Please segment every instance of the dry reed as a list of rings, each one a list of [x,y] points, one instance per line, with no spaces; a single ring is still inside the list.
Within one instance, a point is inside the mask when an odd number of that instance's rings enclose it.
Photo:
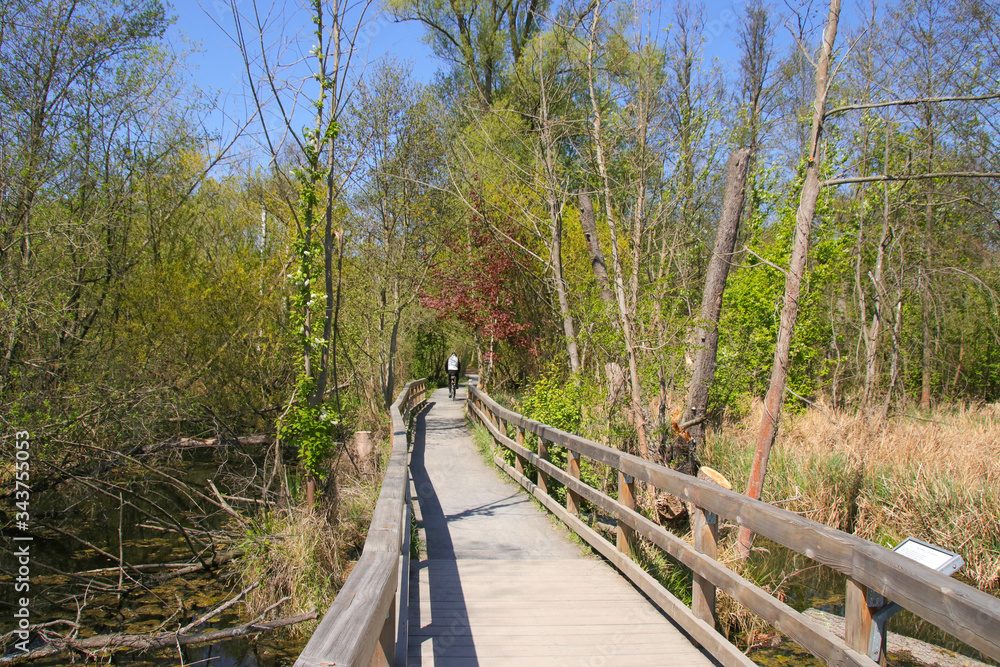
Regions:
[[[985,591],[1000,591],[1000,406],[943,408],[930,415],[898,415],[879,426],[859,415],[826,415],[815,409],[785,416],[770,461],[764,499],[829,525],[890,547],[910,535],[942,545],[961,554],[967,563],[960,576]],[[746,418],[711,436],[701,455],[704,463],[723,471],[738,490],[745,485],[761,408],[758,403]]]
[[[375,464],[358,470],[341,468],[335,485],[328,484],[328,494],[320,497],[316,510],[310,514],[303,506],[273,508],[256,518],[244,543],[246,553],[238,565],[245,587],[255,582],[262,582],[247,598],[247,614],[254,616],[285,598],[289,599],[274,609],[273,616],[288,616],[316,609],[323,614],[347,579],[363,547],[380,487],[383,465]],[[315,624],[300,624],[289,629],[295,634],[310,633]],[[387,458],[388,444],[380,438],[379,458],[383,461]]]

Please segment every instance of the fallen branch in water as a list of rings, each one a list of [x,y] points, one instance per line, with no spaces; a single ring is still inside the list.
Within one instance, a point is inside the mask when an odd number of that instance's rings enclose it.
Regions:
[[[157,584],[162,583],[171,579],[202,571],[215,569],[233,559],[243,555],[244,550],[237,548],[224,553],[218,553],[214,557],[207,561],[195,563],[183,568],[178,569],[152,577],[151,581]]]
[[[135,634],[116,634],[100,635],[79,639],[57,637],[51,638],[47,644],[22,654],[0,657],[0,665],[14,664],[70,652],[79,652],[92,653],[102,651],[127,650],[139,651],[160,649],[179,645],[183,646],[217,641],[280,628],[314,619],[319,616],[315,609],[307,613],[266,622],[254,621],[240,626],[192,634],[186,634],[174,632],[163,632],[143,635]]]
[[[209,438],[205,439],[184,437],[169,439],[155,443],[144,445],[140,448],[142,454],[151,454],[166,449],[176,450],[185,449],[211,448],[228,447],[236,444],[243,445],[252,445],[273,444],[275,436],[271,435],[256,434],[258,435],[242,436],[235,438]]]
[[[52,441],[57,444],[96,451],[108,456],[97,461],[96,465],[90,459],[84,463],[37,481],[33,488],[33,493],[39,493],[56,486],[69,479],[80,477],[96,478],[117,468],[122,461],[135,461],[140,457],[148,456],[164,450],[180,450],[204,448],[226,448],[237,444],[242,446],[249,445],[273,444],[275,440],[273,435],[257,434],[235,438],[171,438],[155,443],[137,445],[125,451],[120,451],[56,438]],[[14,498],[14,492],[13,488],[0,496],[1,498]]]

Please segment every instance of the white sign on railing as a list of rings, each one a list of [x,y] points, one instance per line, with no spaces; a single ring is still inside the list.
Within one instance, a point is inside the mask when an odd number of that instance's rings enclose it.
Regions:
[[[949,576],[958,571],[964,564],[962,557],[956,553],[913,537],[908,537],[894,548],[893,551],[909,559]],[[868,657],[878,662],[882,653],[886,650],[887,626],[888,620],[896,613],[902,609],[898,604],[887,601],[882,595],[869,590],[867,603],[869,607],[882,607],[872,615],[872,626],[869,641]]]
[[[949,576],[955,573],[964,565],[964,561],[960,555],[937,546],[909,536],[892,550],[897,553]]]

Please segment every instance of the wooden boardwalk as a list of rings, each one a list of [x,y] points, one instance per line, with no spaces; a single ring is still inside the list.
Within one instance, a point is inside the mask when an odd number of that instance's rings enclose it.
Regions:
[[[488,466],[476,449],[462,413],[463,402],[448,400],[442,389],[426,404],[425,381],[408,382],[392,405],[392,448],[362,555],[294,665],[300,667],[391,665],[713,665],[752,667],[755,663],[715,630],[716,590],[723,591],[827,665],[877,667],[876,608],[868,607],[869,591],[876,592],[993,659],[1000,662],[1000,600],[937,571],[908,556],[705,481],[529,419],[507,409],[473,387],[467,409],[485,427],[496,450],[511,452],[518,461],[512,467],[498,454]],[[740,525],[845,576],[845,640],[716,560],[719,527],[729,530]],[[638,535],[693,571],[691,607],[676,598],[630,558],[629,537]],[[635,484],[645,484],[692,504],[693,545],[634,510]],[[609,495],[580,479],[580,460],[592,460],[618,472],[618,494]],[[581,501],[618,520],[618,540],[608,541],[578,517]],[[422,531],[422,559],[411,559],[411,504]],[[587,554],[568,539],[567,527],[616,567]],[[548,492],[552,481],[567,488],[565,506]],[[552,447],[568,452],[565,467],[553,464]],[[552,515],[537,509],[522,488]],[[412,419],[426,406],[414,429]]]
[[[419,561],[411,561],[408,664],[429,666],[472,665],[713,665],[689,639],[611,567],[584,552],[516,487],[484,462],[474,445],[462,413],[462,402],[449,400],[445,389],[433,395],[430,409],[418,419],[410,466],[414,504],[425,552]]]

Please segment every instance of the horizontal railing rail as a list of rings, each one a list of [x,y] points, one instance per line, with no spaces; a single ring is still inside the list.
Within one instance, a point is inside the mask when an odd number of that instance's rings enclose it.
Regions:
[[[828,665],[875,665],[866,654],[872,610],[865,603],[868,589],[877,592],[990,657],[1000,660],[1000,600],[878,545],[708,482],[540,423],[504,408],[472,385],[469,392],[470,413],[487,428],[495,441],[515,454],[514,467],[497,455],[493,461],[613,563],[720,662],[727,665],[752,664],[717,632],[715,593],[721,589]],[[846,642],[716,560],[719,516],[847,575]],[[670,594],[630,559],[630,541],[634,535],[641,535],[690,569],[694,576],[691,608]],[[635,510],[634,487],[636,479],[680,498],[692,505],[693,546]],[[608,465],[619,472],[618,500],[580,481],[580,456]],[[618,521],[618,542],[614,546],[578,517],[582,498]],[[566,470],[550,463],[548,453],[552,445],[564,447],[568,452]],[[549,480],[556,480],[567,488],[565,509],[548,492]],[[537,435],[537,453],[525,447],[525,433]],[[537,468],[536,480],[529,479],[524,472],[526,462]],[[508,435],[508,426],[513,427],[514,438]]]
[[[295,663],[295,667],[386,665],[405,665],[408,634],[407,618],[411,514],[408,465],[409,425],[414,409],[423,404],[426,386],[423,379],[407,383],[390,409],[393,430],[392,449],[362,554],[344,585]]]

